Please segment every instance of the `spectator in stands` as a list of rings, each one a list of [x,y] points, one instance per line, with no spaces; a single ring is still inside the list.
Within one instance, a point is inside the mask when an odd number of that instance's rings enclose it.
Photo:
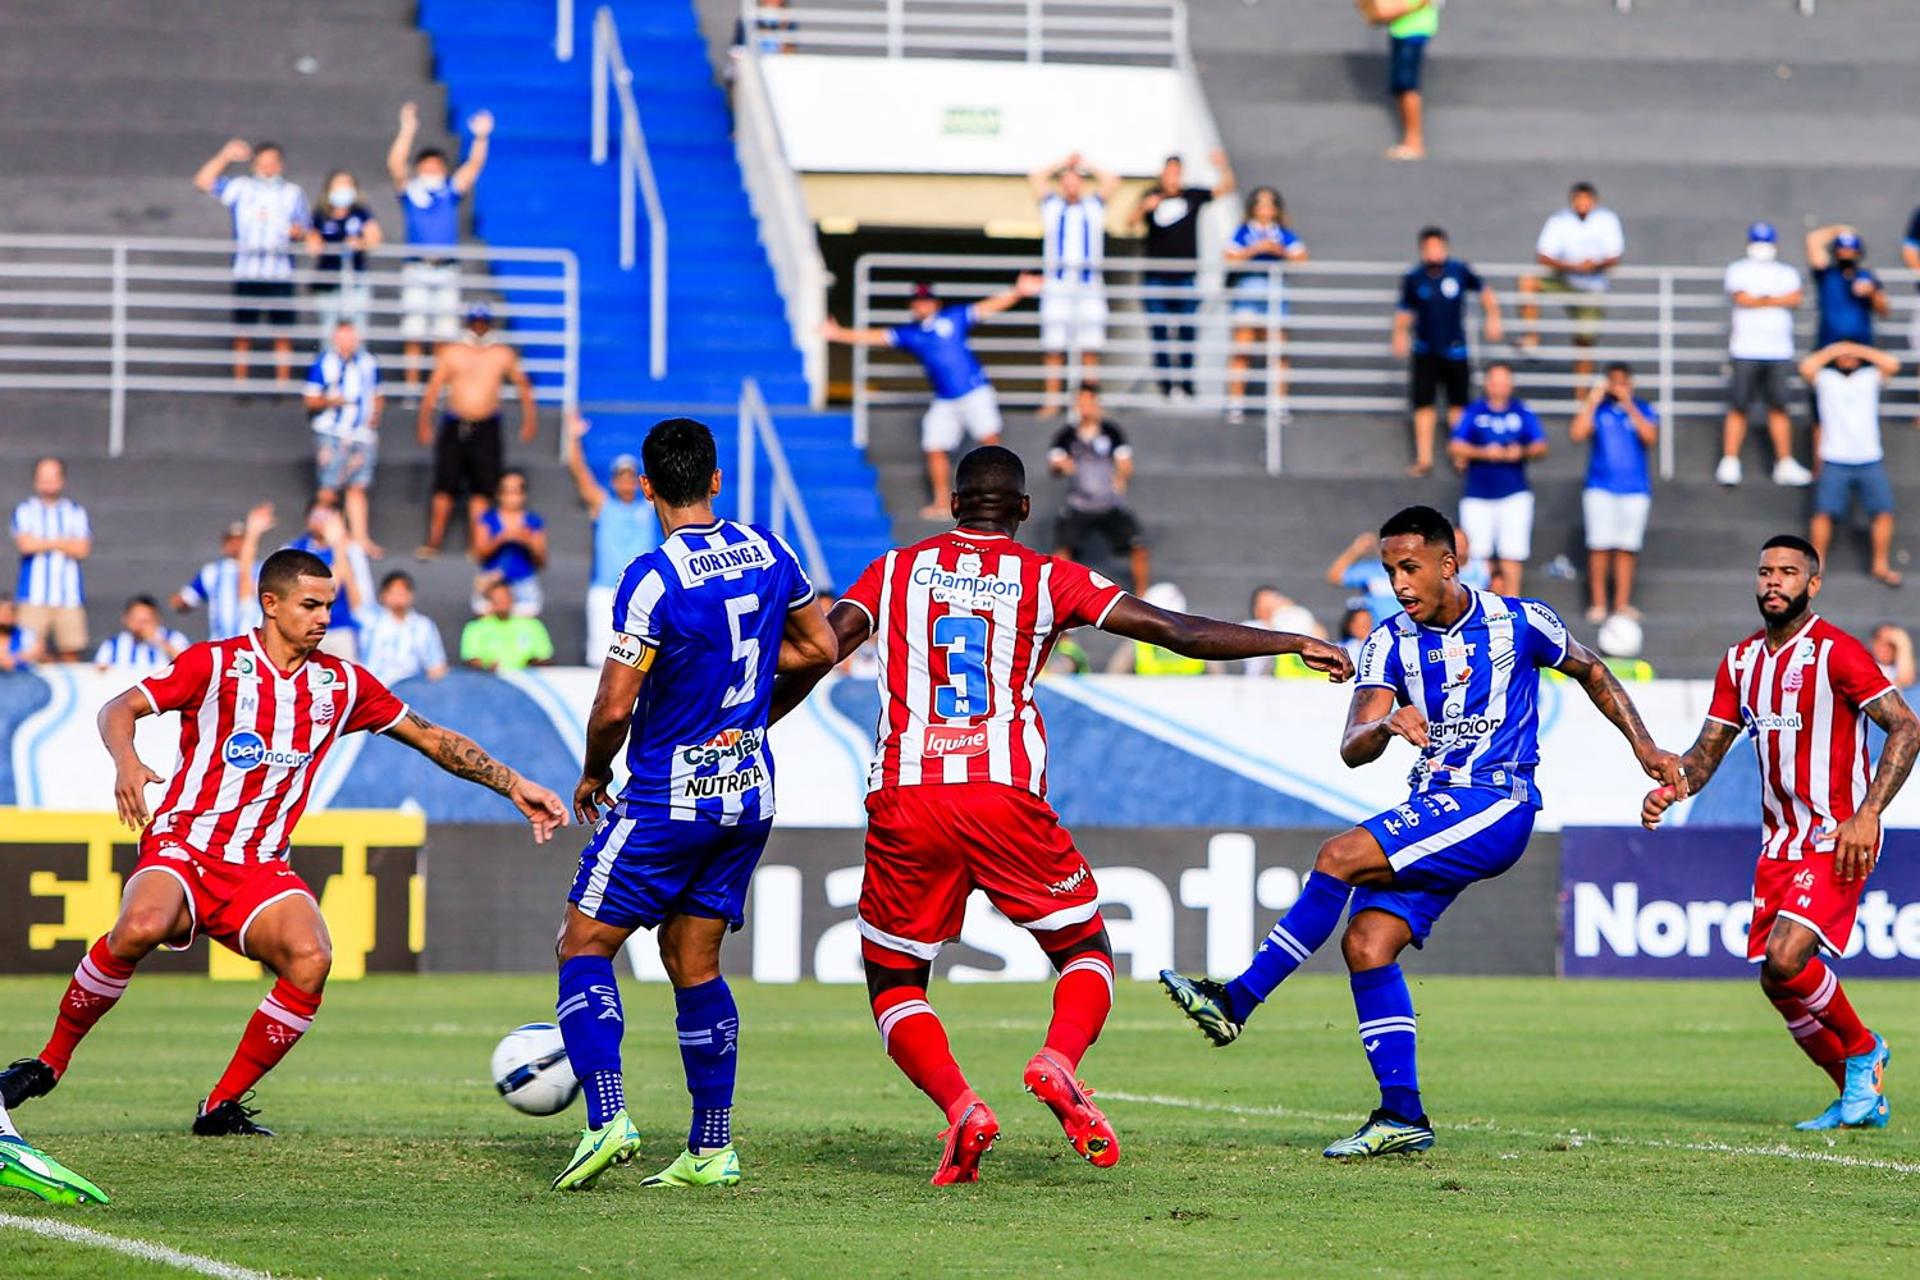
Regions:
[[[949,510],[951,453],[970,437],[976,445],[999,443],[1002,424],[995,390],[967,341],[974,325],[1042,292],[1042,276],[1023,273],[1011,289],[970,304],[941,305],[930,283],[916,284],[909,304],[912,322],[885,328],[849,329],[830,316],[819,330],[826,341],[851,345],[890,346],[908,352],[920,362],[934,395],[922,421],[921,434],[930,498],[919,514],[922,519],[946,520]]]
[[[1192,263],[1199,255],[1198,231],[1202,211],[1214,199],[1235,191],[1236,179],[1225,152],[1216,150],[1210,156],[1217,176],[1214,187],[1185,186],[1183,161],[1178,155],[1167,157],[1156,183],[1142,194],[1130,221],[1133,228],[1144,233],[1144,253],[1149,265],[1142,278],[1148,292],[1142,303],[1146,312],[1157,317],[1179,317],[1172,321],[1156,319],[1150,330],[1159,391],[1164,398],[1192,398],[1196,393],[1192,377],[1196,328],[1189,319],[1198,307]]]
[[[376,358],[362,346],[359,331],[351,321],[342,320],[333,328],[329,347],[320,353],[309,368],[303,396],[313,436],[317,500],[329,506],[342,505],[350,535],[370,557],[378,559],[385,553],[370,537],[369,494],[378,454],[378,432],[385,405]]]
[[[1652,496],[1649,453],[1657,443],[1660,426],[1656,408],[1636,395],[1630,365],[1617,361],[1608,366],[1604,380],[1592,386],[1570,426],[1572,443],[1592,442],[1582,501],[1589,566],[1590,604],[1585,617],[1591,622],[1602,622],[1611,614],[1638,620],[1640,615],[1631,602],[1638,556],[1642,550]]]
[[[1263,584],[1254,588],[1249,598],[1249,616],[1243,625],[1278,631],[1288,631],[1324,638],[1326,632],[1309,610],[1288,597],[1275,586]],[[1237,664],[1243,674],[1254,677],[1305,678],[1314,674],[1297,655],[1246,659]]]
[[[1807,261],[1818,305],[1817,350],[1841,341],[1875,346],[1875,321],[1889,314],[1890,306],[1882,281],[1864,265],[1865,245],[1856,230],[1847,224],[1820,227],[1808,233],[1805,244]]]
[[[1244,223],[1235,231],[1225,251],[1229,266],[1233,349],[1228,361],[1226,418],[1231,424],[1244,421],[1246,373],[1255,351],[1262,351],[1270,334],[1284,342],[1279,320],[1286,314],[1280,273],[1268,269],[1281,262],[1306,260],[1309,252],[1300,237],[1289,227],[1284,201],[1277,189],[1261,185],[1249,195]],[[1272,376],[1271,395],[1280,402],[1279,412],[1283,419],[1290,416],[1285,406],[1287,360],[1281,355]]]
[[[184,633],[163,626],[158,602],[150,595],[137,595],[128,600],[123,610],[121,631],[100,644],[94,656],[95,666],[100,669],[117,666],[153,667],[166,665],[191,643]]]
[[[531,665],[544,665],[552,660],[553,649],[549,633],[539,618],[516,613],[516,603],[511,587],[503,581],[495,580],[484,591],[486,612],[466,623],[461,639],[460,658],[466,666],[495,672],[519,670]]]
[[[1090,377],[1105,346],[1108,309],[1103,271],[1106,206],[1120,184],[1119,176],[1087,163],[1076,152],[1057,162],[1039,167],[1028,175],[1029,188],[1039,207],[1043,238],[1044,280],[1041,296],[1041,343],[1047,372],[1044,401],[1038,416],[1045,420],[1061,411],[1062,371],[1069,351],[1077,352]]]
[[[1385,152],[1389,160],[1419,160],[1425,158],[1421,73],[1427,44],[1437,32],[1440,6],[1445,0],[1354,0],[1359,11],[1369,23],[1386,27],[1389,38],[1388,94],[1396,100],[1401,124],[1401,140]]]
[[[1341,623],[1341,645],[1356,663],[1376,623],[1376,617],[1367,606],[1366,598],[1357,596],[1347,600]]]
[[[372,210],[361,201],[360,186],[354,176],[346,170],[335,170],[328,175],[322,201],[307,236],[307,248],[315,257],[314,271],[322,277],[310,286],[318,316],[320,341],[324,346],[342,320],[363,328],[367,323],[372,290],[367,278],[367,251],[380,247],[385,236]]]
[[[1902,691],[1912,688],[1916,682],[1916,671],[1914,645],[1910,633],[1898,624],[1883,622],[1875,627],[1870,637],[1870,651],[1886,678]]]
[[[1467,532],[1471,544],[1482,549],[1491,561],[1495,587],[1501,594],[1516,595],[1522,590],[1525,563],[1530,557],[1535,500],[1527,479],[1528,462],[1546,456],[1549,446],[1544,428],[1532,410],[1514,394],[1513,370],[1505,362],[1495,361],[1485,371],[1482,398],[1467,406],[1448,443],[1449,458],[1465,478],[1458,525]]]
[[[1920,273],[1920,206],[1916,206],[1910,218],[1902,246],[1902,261],[1910,271]],[[1913,309],[1909,337],[1909,346],[1920,356],[1920,305]],[[1916,279],[1916,288],[1920,288],[1920,279]]]
[[[1150,553],[1139,524],[1125,501],[1133,470],[1133,450],[1121,428],[1104,418],[1097,382],[1082,381],[1076,396],[1077,422],[1061,428],[1052,441],[1048,457],[1049,471],[1065,480],[1065,492],[1055,530],[1056,555],[1079,559],[1093,534],[1098,534],[1112,552],[1127,555],[1135,593],[1145,593],[1150,583]]]
[[[1403,275],[1393,329],[1392,348],[1396,356],[1410,359],[1410,393],[1416,457],[1407,474],[1420,477],[1432,472],[1437,398],[1443,389],[1447,400],[1449,430],[1459,421],[1461,411],[1470,395],[1471,365],[1465,317],[1469,295],[1480,296],[1485,341],[1497,345],[1503,334],[1498,298],[1471,266],[1451,256],[1447,233],[1435,225],[1421,230],[1418,240],[1420,261]]]
[[[260,617],[253,588],[260,540],[273,526],[275,514],[272,504],[260,504],[250,510],[243,521],[234,522],[225,527],[220,549],[220,557],[203,565],[196,576],[174,593],[169,604],[176,613],[186,613],[204,605],[207,611],[208,639],[213,642],[239,635],[257,625]]]
[[[756,7],[754,47],[758,53],[768,55],[794,52],[791,36],[797,25],[789,16],[775,12],[787,8],[787,0],[758,0]],[[745,17],[736,18],[730,40],[729,54],[732,64],[744,57],[748,41]],[[730,64],[725,77],[730,82],[735,78],[736,72]]]
[[[415,611],[414,581],[408,572],[396,570],[387,574],[380,583],[377,608],[368,611],[361,620],[361,662],[380,681],[389,687],[422,674],[430,681],[437,681],[446,674],[448,663],[439,630],[431,619]]]
[[[37,459],[33,471],[33,496],[16,505],[11,526],[14,544],[21,558],[18,583],[18,611],[20,624],[43,639],[49,655],[59,661],[78,662],[89,646],[82,565],[92,552],[90,520],[86,508],[65,495],[67,474],[64,462],[54,456]]]
[[[319,649],[347,661],[357,661],[359,617],[373,598],[371,569],[365,551],[352,540],[338,509],[317,500],[309,503],[303,534],[287,544],[290,548],[310,552],[330,567],[336,584],[336,594],[330,616],[329,629]]]
[[[1117,647],[1107,665],[1108,673],[1160,676],[1194,676],[1207,674],[1210,669],[1206,660],[1182,656],[1162,647],[1135,640]],[[1142,596],[1145,601],[1162,609],[1184,613],[1187,607],[1185,593],[1175,584],[1163,581],[1152,585]]]
[[[235,381],[246,381],[253,330],[265,326],[273,330],[277,382],[291,382],[292,338],[286,331],[295,323],[292,249],[303,242],[313,220],[304,190],[284,177],[284,154],[278,145],[267,141],[252,145],[234,138],[207,160],[194,175],[194,185],[229,209],[235,242],[232,322],[242,332],[233,339]],[[233,178],[224,174],[228,166],[251,161],[251,173]]]
[[[1364,593],[1355,598],[1378,624],[1403,609],[1394,593],[1391,579],[1380,560],[1380,542],[1377,532],[1369,530],[1358,534],[1348,546],[1328,567],[1324,578],[1330,585]],[[1455,549],[1459,582],[1473,589],[1487,589],[1491,584],[1491,573],[1486,560],[1471,557],[1469,539],[1461,527],[1455,526]],[[1349,611],[1355,606],[1350,600]]]
[[[481,566],[477,594],[482,595],[493,582],[503,582],[511,589],[517,614],[537,617],[544,604],[539,572],[547,563],[548,538],[543,517],[528,507],[528,483],[526,473],[516,467],[502,472],[494,503],[475,523],[471,537],[471,556]]]
[[[453,342],[458,336],[460,273],[458,259],[443,251],[459,243],[459,205],[472,192],[487,162],[494,119],[489,111],[477,111],[467,122],[471,137],[465,161],[453,169],[447,152],[432,146],[413,152],[419,124],[417,104],[408,101],[400,108],[397,132],[387,154],[387,169],[402,211],[408,245],[422,251],[402,265],[401,328],[405,341],[405,381],[409,387],[418,385],[424,342]]]
[[[1894,490],[1885,469],[1880,424],[1880,399],[1884,387],[1899,369],[1899,360],[1889,354],[1858,343],[1842,342],[1825,346],[1800,362],[1800,376],[1813,388],[1820,411],[1814,446],[1819,468],[1813,484],[1813,509],[1809,537],[1820,560],[1826,561],[1835,519],[1847,519],[1855,493],[1870,517],[1871,575],[1885,586],[1899,587],[1903,576],[1891,567],[1890,556],[1894,525]]]
[[[14,601],[9,597],[0,594],[0,672],[16,671],[40,661],[44,655],[38,635],[32,630],[19,623]]]
[[[439,347],[432,375],[422,395],[418,418],[418,443],[434,448],[433,480],[427,541],[415,551],[417,559],[430,560],[439,556],[455,500],[463,492],[467,495],[469,522],[479,518],[498,487],[505,459],[500,418],[501,385],[504,381],[516,387],[520,405],[520,440],[528,444],[538,437],[538,414],[532,385],[521,365],[517,349],[495,337],[492,307],[479,302],[468,309],[467,326],[460,340]],[[446,394],[446,411],[439,416],[437,435],[434,420],[443,388]]]
[[[1592,376],[1594,364],[1587,350],[1598,344],[1610,271],[1622,261],[1625,245],[1623,228],[1615,212],[1598,204],[1597,188],[1583,180],[1571,187],[1567,206],[1547,218],[1536,244],[1536,261],[1546,273],[1522,275],[1519,284],[1522,300],[1521,313],[1528,330],[1519,345],[1528,352],[1538,347],[1539,293],[1561,295],[1576,326],[1571,341],[1581,352],[1574,364],[1576,380]]]
[[[585,660],[589,666],[599,667],[613,636],[613,601],[620,577],[632,560],[659,546],[660,528],[655,512],[641,490],[638,459],[627,453],[613,458],[608,486],[601,486],[584,458],[584,440],[592,425],[576,413],[569,421],[567,463],[581,501],[593,523],[593,565],[586,599]]]
[[[1800,272],[1777,258],[1778,233],[1772,224],[1764,221],[1750,225],[1746,255],[1726,268],[1724,288],[1732,304],[1729,345],[1732,368],[1729,404],[1723,430],[1723,455],[1714,474],[1718,484],[1735,487],[1744,479],[1740,453],[1745,440],[1751,408],[1765,402],[1769,435],[1775,458],[1772,477],[1776,486],[1801,487],[1810,483],[1813,475],[1791,456],[1791,424],[1787,413],[1788,385],[1795,357],[1793,312],[1804,298]]]

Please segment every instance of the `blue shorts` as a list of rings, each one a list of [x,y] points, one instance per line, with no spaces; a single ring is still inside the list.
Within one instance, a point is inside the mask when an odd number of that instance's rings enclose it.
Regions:
[[[1393,96],[1419,91],[1421,71],[1424,53],[1428,40],[1426,36],[1390,37],[1388,93]]]
[[[673,914],[725,920],[736,930],[742,925],[748,885],[770,835],[772,820],[726,825],[706,820],[676,821],[650,809],[641,816],[629,816],[617,805],[603,817],[583,853],[568,900],[591,919],[620,928],[655,928]]]
[[[1856,492],[1869,517],[1890,513],[1894,510],[1894,492],[1883,463],[1878,461],[1861,464],[1822,463],[1813,485],[1813,508],[1816,513],[1844,520],[1849,515],[1853,496]]]
[[[1235,317],[1258,321],[1272,317],[1283,320],[1289,313],[1284,296],[1284,285],[1277,281],[1270,287],[1268,275],[1261,273],[1242,276],[1231,285],[1230,313]]]
[[[1366,910],[1381,910],[1407,921],[1416,946],[1423,945],[1435,922],[1463,889],[1478,881],[1496,877],[1512,867],[1525,852],[1537,810],[1526,799],[1515,800],[1507,792],[1480,788],[1451,788],[1415,795],[1402,805],[1362,821],[1359,825],[1373,835],[1389,858],[1395,874],[1390,887],[1357,887],[1350,902],[1349,917]]]

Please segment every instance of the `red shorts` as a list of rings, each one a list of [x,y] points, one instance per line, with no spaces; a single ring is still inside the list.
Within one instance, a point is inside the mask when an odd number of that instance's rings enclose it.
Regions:
[[[1851,936],[1857,910],[1866,882],[1865,878],[1843,883],[1835,879],[1832,853],[1813,853],[1798,861],[1763,858],[1757,864],[1753,892],[1753,912],[1748,937],[1748,961],[1762,961],[1775,919],[1792,920],[1814,931],[1827,951],[1836,956],[1843,954]]]
[[[140,856],[128,880],[149,873],[169,875],[179,883],[185,893],[192,920],[186,937],[168,944],[182,950],[201,932],[244,957],[248,955],[243,945],[247,929],[262,910],[277,900],[296,894],[314,898],[309,886],[283,861],[232,863],[203,855],[173,837],[147,834],[141,838]]]
[[[1051,932],[1090,920],[1098,911],[1098,891],[1090,868],[1046,801],[1027,792],[996,784],[948,784],[892,787],[872,793],[867,800],[869,822],[858,924],[862,937],[883,948],[930,961],[943,943],[960,936],[969,892],[978,887],[1011,922],[1036,932]]]

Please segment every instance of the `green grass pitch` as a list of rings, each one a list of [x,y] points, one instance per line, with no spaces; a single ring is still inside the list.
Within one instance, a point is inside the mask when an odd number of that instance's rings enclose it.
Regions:
[[[1309,977],[1292,983],[1231,1048],[1209,1048],[1151,985],[1123,984],[1113,1021],[1083,1067],[1120,1130],[1124,1159],[1108,1172],[1081,1163],[1018,1080],[1049,1013],[1044,987],[938,985],[933,996],[970,1078],[998,1110],[1004,1133],[978,1187],[929,1188],[940,1118],[885,1059],[858,987],[739,987],[743,1026],[737,1135],[748,1180],[732,1191],[642,1191],[637,1183],[684,1141],[685,1101],[666,988],[628,983],[627,1074],[648,1168],[614,1170],[594,1192],[558,1197],[546,1185],[568,1156],[581,1111],[542,1121],[513,1114],[491,1094],[489,1049],[515,1023],[551,1017],[552,983],[537,977],[434,977],[337,984],[311,1034],[259,1094],[275,1141],[186,1137],[194,1103],[223,1065],[260,989],[188,979],[142,979],[83,1047],[60,1090],[16,1113],[28,1135],[109,1189],[111,1207],[54,1211],[19,1193],[0,1193],[0,1214],[54,1218],[280,1276],[395,1277],[1184,1275],[1541,1274],[1914,1274],[1920,1271],[1920,1089],[1904,1089],[1908,1054],[1920,1054],[1920,985],[1857,982],[1854,1002],[1894,1045],[1892,1127],[1876,1133],[1793,1134],[1790,1123],[1820,1111],[1829,1092],[1750,984],[1615,984],[1448,978],[1417,980],[1425,1086],[1441,1141],[1429,1155],[1344,1166],[1320,1158],[1323,1143],[1352,1129],[1373,1098],[1344,982]],[[19,1230],[0,1219],[0,1275],[20,1278],[189,1274]],[[0,980],[0,1061],[37,1048],[62,983],[47,979]]]

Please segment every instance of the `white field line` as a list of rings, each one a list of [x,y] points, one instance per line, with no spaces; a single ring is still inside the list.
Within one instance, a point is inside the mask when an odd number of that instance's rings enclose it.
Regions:
[[[145,1261],[166,1265],[222,1280],[271,1280],[267,1273],[176,1250],[159,1244],[109,1234],[55,1219],[0,1213],[0,1228],[12,1228],[70,1243],[108,1250]]]
[[[1573,1130],[1556,1134],[1512,1128],[1502,1125],[1466,1123],[1435,1126],[1439,1129],[1528,1139],[1561,1141],[1576,1147],[1589,1144],[1697,1152],[1780,1159],[1888,1171],[1906,1175],[1920,1174],[1920,1163],[1884,1158],[1854,1156],[1778,1144],[1743,1146],[1718,1142],[1690,1142],[1598,1136]],[[1317,1112],[1281,1106],[1249,1106],[1154,1094],[1140,1094],[1102,1089],[1099,1095],[1105,1099],[1215,1113],[1255,1117],[1285,1117],[1332,1124],[1355,1123],[1367,1119],[1364,1113]]]

